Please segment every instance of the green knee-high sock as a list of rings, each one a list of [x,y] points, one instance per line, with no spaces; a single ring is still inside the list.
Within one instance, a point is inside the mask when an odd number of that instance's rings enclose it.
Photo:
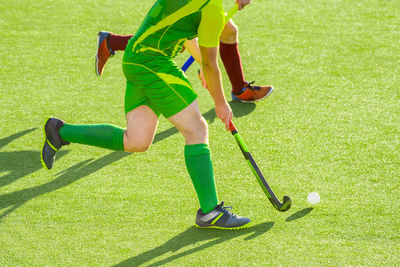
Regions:
[[[200,207],[203,213],[206,213],[214,209],[218,202],[214,178],[213,169],[210,150],[207,144],[196,144],[194,145],[186,145],[184,155],[185,153],[185,160],[188,171],[195,188],[200,203]]]
[[[124,129],[113,125],[104,124],[96,125],[78,125],[64,124],[60,129],[60,135],[63,140],[73,143],[77,143],[110,149],[118,151],[123,151],[124,149],[123,141]]]

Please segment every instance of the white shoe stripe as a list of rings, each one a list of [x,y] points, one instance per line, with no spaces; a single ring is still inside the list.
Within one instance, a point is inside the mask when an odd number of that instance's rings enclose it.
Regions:
[[[221,212],[215,210],[199,218],[199,220],[201,220],[203,222],[207,222],[219,215],[220,213]]]

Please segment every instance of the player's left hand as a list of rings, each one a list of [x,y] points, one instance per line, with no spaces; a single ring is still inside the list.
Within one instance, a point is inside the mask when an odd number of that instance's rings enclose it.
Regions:
[[[250,4],[251,0],[236,0],[236,2],[238,5],[238,10],[242,10],[246,5]]]

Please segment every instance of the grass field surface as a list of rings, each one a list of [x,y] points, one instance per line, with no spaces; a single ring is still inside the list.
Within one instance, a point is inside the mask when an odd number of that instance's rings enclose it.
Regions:
[[[142,154],[129,154],[74,144],[61,149],[52,171],[42,170],[39,157],[43,139],[43,122],[52,115],[74,124],[108,123],[125,126],[123,101],[125,81],[121,68],[122,52],[110,60],[101,78],[94,74],[94,58],[97,31],[106,30],[121,34],[133,34],[154,1],[2,0],[0,8],[1,48],[0,89],[0,266],[160,266],[275,266],[351,265],[400,266],[400,217],[399,213],[400,179],[400,3],[393,0],[343,0],[255,1],[233,17],[240,30],[240,49],[246,78],[259,84],[272,84],[276,89],[270,97],[256,104],[231,103],[236,126],[274,191],[281,198],[287,193],[293,200],[292,208],[284,214],[274,210],[258,185],[233,138],[215,115],[211,98],[197,80],[197,66],[193,66],[187,74],[199,96],[200,109],[209,123],[209,133],[219,198],[234,207],[234,212],[252,218],[253,227],[245,230],[231,231],[197,229],[193,227],[198,203],[191,181],[184,166],[183,137],[162,117],[152,149]],[[305,197],[312,191],[320,193],[321,201],[316,207],[308,204]],[[225,92],[230,101],[230,83],[223,70]],[[187,52],[175,59],[181,64],[188,56]],[[226,10],[234,4],[224,0]]]

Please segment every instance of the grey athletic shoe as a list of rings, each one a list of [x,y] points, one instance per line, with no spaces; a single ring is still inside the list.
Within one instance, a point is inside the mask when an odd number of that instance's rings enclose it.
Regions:
[[[43,147],[41,153],[41,161],[44,168],[48,170],[52,168],[55,157],[56,152],[64,145],[68,145],[70,143],[63,140],[59,134],[59,129],[64,125],[63,121],[56,118],[49,118],[46,122],[44,126],[45,139]]]
[[[196,227],[203,228],[210,228],[231,229],[241,229],[249,227],[250,219],[239,216],[229,211],[227,211],[233,207],[223,207],[224,202],[221,202],[221,204],[217,205],[213,210],[207,213],[203,213],[200,208],[197,213],[196,220]]]

